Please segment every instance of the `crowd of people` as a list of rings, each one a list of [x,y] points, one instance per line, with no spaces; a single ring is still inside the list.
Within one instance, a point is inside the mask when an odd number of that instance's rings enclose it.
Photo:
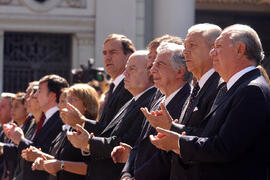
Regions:
[[[96,91],[102,89],[95,82],[69,85],[65,79],[57,75],[46,75],[38,81],[30,82],[25,93],[21,92],[14,94],[6,92],[1,94],[0,109],[0,180],[72,180],[76,179],[93,180],[167,180],[270,180],[269,166],[270,153],[270,94],[269,79],[261,64],[264,54],[260,39],[255,30],[248,25],[236,24],[222,29],[215,24],[202,23],[190,27],[184,40],[177,36],[165,35],[152,40],[144,50],[136,50],[134,44],[125,35],[111,34],[105,40],[103,45],[104,67],[112,80],[105,95]]]

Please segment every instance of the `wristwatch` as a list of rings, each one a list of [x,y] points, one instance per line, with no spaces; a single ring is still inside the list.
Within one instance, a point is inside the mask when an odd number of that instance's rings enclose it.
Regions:
[[[64,170],[64,161],[62,160],[60,161],[61,165],[60,166],[61,170]]]

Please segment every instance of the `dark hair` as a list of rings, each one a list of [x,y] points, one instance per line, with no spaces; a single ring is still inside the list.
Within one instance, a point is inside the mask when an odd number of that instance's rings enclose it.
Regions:
[[[57,75],[53,74],[49,75],[47,75],[43,77],[39,80],[39,84],[47,82],[48,91],[50,92],[54,92],[56,95],[56,102],[59,103],[59,98],[61,93],[61,89],[64,88],[69,87],[69,85],[66,79],[63,78]]]
[[[135,52],[136,50],[134,45],[130,39],[127,38],[129,37],[119,34],[111,34],[104,40],[104,44],[111,40],[120,40],[122,45],[123,51],[123,52],[126,56],[127,54]]]
[[[25,101],[25,93],[23,92],[19,92],[17,93],[16,93],[14,98],[11,99],[19,101],[24,105]]]

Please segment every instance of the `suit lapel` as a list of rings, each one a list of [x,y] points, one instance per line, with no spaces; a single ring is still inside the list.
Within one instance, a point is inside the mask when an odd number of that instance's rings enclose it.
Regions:
[[[211,84],[213,82],[218,78],[220,78],[217,72],[214,72],[209,78],[203,86],[196,97],[192,106],[192,111],[193,111],[196,106],[198,105],[199,101],[204,95],[206,92],[207,94],[207,90]],[[188,114],[188,115],[185,116],[187,107],[190,99],[190,95],[185,103],[183,110],[181,114],[180,123],[182,124],[186,124],[190,119],[192,112]]]
[[[37,141],[35,140],[41,137],[45,137],[47,134],[49,128],[50,130],[50,127],[53,127],[56,122],[57,124],[58,119],[57,121],[57,117],[59,117],[59,111],[56,112],[49,118],[44,126],[42,126],[42,127],[35,137],[34,137],[33,141]]]
[[[185,105],[186,101],[184,102],[181,101],[188,96],[190,95],[190,92],[191,88],[189,84],[190,83],[186,83],[182,88],[172,99],[168,104],[166,107],[167,107],[168,111],[170,111],[170,115],[174,118],[172,119],[179,119],[180,114],[179,116],[178,114],[178,117],[174,117],[179,113],[176,112],[182,112],[184,106],[183,105],[184,103]],[[177,109],[179,108],[180,105],[182,108],[181,110]],[[182,105],[180,104],[178,103],[182,102],[182,104]]]
[[[258,69],[254,69],[256,70],[253,70],[245,74],[239,79],[235,82],[235,83],[228,91],[224,97],[220,100],[219,104],[215,105],[215,107],[211,108],[211,110],[206,116],[204,119],[204,120],[206,119],[214,112],[223,104],[225,100],[229,100],[229,99],[234,96],[232,95],[236,93],[238,88],[242,86],[245,86],[248,81],[249,83],[249,79],[250,79],[256,76],[260,76],[260,73]]]
[[[117,123],[123,119],[123,117],[131,111],[135,109],[140,108],[141,104],[146,100],[148,100],[148,98],[155,90],[155,88],[151,88],[139,97],[132,106],[131,104],[133,100],[133,98],[124,105],[115,116],[112,121],[108,124],[101,134],[103,134],[112,128],[114,128]]]

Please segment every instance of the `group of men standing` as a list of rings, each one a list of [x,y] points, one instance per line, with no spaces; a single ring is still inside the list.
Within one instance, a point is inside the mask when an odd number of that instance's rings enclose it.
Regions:
[[[65,122],[76,123],[77,131],[67,135],[69,141],[75,147],[81,149],[83,155],[87,160],[87,174],[86,179],[101,180],[105,179],[140,180],[149,179],[194,180],[219,180],[226,179],[265,180],[269,179],[270,123],[270,88],[265,78],[257,67],[264,58],[264,54],[260,40],[256,32],[250,26],[237,24],[228,27],[223,30],[216,25],[206,23],[194,25],[189,29],[184,42],[178,37],[167,35],[157,38],[150,42],[146,50],[136,51],[131,41],[125,35],[113,34],[109,35],[104,42],[103,50],[105,70],[113,80],[108,91],[103,110],[98,121],[87,119],[73,107],[69,107],[67,111],[61,112],[61,117],[65,117]],[[58,109],[49,110],[56,105],[58,93],[46,97],[52,100],[42,99],[44,91],[49,88],[48,79],[42,79],[39,84],[40,91],[38,97],[40,102],[45,102],[42,104],[47,121]],[[32,145],[39,147],[44,146],[45,139],[38,140],[38,135],[31,140],[27,140],[21,132],[14,127],[8,136],[18,147],[18,152]],[[26,175],[27,168],[23,179],[36,179],[31,175]],[[61,87],[67,87],[62,80]]]

